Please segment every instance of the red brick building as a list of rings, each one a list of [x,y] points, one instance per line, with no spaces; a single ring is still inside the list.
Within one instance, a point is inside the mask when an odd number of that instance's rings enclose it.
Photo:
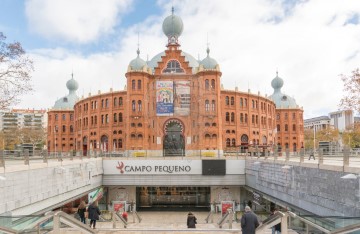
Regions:
[[[131,61],[125,76],[127,80],[126,90],[100,93],[79,100],[75,93],[78,86],[75,80],[71,79],[67,84],[69,95],[57,101],[54,107],[48,113],[48,151],[60,151],[79,150],[86,154],[90,151],[122,151],[135,156],[165,156],[178,155],[189,156],[202,154],[207,155],[223,154],[229,147],[250,146],[248,145],[269,146],[276,144],[291,151],[296,151],[303,146],[303,110],[297,106],[294,99],[280,92],[283,82],[277,75],[272,84],[275,91],[270,97],[239,91],[237,87],[233,90],[223,90],[221,83],[222,74],[219,64],[209,55],[211,50],[207,49],[207,57],[200,61],[180,49],[179,38],[183,30],[183,24],[181,18],[173,14],[164,19],[163,30],[168,39],[166,49],[147,62],[140,58],[140,50],[137,51],[137,57]]]

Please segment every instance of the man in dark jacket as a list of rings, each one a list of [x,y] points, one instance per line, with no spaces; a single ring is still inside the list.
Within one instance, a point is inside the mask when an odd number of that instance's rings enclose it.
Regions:
[[[93,225],[93,229],[95,229],[96,225],[96,220],[99,220],[99,216],[101,213],[98,207],[97,202],[93,202],[88,208],[88,217],[90,220],[90,229]]]
[[[259,222],[257,216],[252,212],[250,207],[248,206],[245,207],[245,212],[243,215],[241,219],[241,223],[242,233],[245,234],[255,234],[255,229],[259,226]]]
[[[190,211],[188,214],[187,220],[187,224],[188,228],[196,228],[197,219]]]

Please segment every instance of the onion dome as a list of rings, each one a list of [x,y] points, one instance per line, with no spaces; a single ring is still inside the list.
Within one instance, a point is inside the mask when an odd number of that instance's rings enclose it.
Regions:
[[[298,108],[298,106],[296,103],[295,99],[281,92],[281,89],[284,83],[283,79],[278,76],[278,73],[276,73],[276,77],[272,80],[271,84],[272,88],[273,86],[274,92],[271,96],[268,97],[275,103],[276,107],[277,108]]]
[[[162,26],[163,31],[166,36],[168,37],[169,41],[169,43],[173,43],[177,42],[178,37],[180,36],[183,31],[183,23],[182,19],[178,16],[174,14],[174,8],[172,8],[172,14],[164,19]]]
[[[210,50],[211,49],[207,48],[207,57],[200,62],[200,65],[203,65],[204,69],[216,69],[216,68],[218,65],[217,61],[209,56]]]
[[[137,53],[137,57],[130,62],[129,66],[130,70],[137,70],[135,71],[143,70],[144,66],[148,65],[147,64],[144,60],[139,57],[140,51],[138,48]]]
[[[54,107],[53,105],[53,109],[58,110],[72,110],[75,104],[79,99],[79,98],[76,93],[76,89],[77,90],[79,86],[77,81],[73,78],[73,73],[71,79],[67,81],[66,86],[68,89],[69,90],[69,94],[61,98],[56,101]]]

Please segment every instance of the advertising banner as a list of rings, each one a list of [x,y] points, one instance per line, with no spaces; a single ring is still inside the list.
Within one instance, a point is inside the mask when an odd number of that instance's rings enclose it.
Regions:
[[[232,201],[222,201],[221,204],[221,211],[222,215],[225,215],[226,214],[228,209],[232,209],[234,212],[234,202]]]
[[[89,203],[92,203],[99,200],[103,197],[104,191],[102,187],[88,194],[88,199]]]
[[[174,98],[173,91],[174,93],[173,86],[173,81],[157,81],[156,84],[156,104],[157,116],[173,116],[174,110],[174,105],[173,100],[174,102]]]
[[[190,85],[190,81],[175,81],[174,84],[174,114],[177,115],[181,116],[185,116],[189,115],[190,111]]]

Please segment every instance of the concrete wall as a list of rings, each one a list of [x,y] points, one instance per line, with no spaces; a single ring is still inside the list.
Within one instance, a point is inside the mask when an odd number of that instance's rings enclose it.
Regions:
[[[246,185],[262,192],[268,195],[302,209],[323,216],[337,215],[352,216],[360,216],[359,187],[359,179],[342,179],[341,177],[350,172],[358,174],[360,169],[349,168],[345,168],[341,166],[325,166],[314,164],[291,165],[288,169],[281,168],[286,164],[272,161],[258,163],[254,163],[254,161],[248,160],[246,164]]]
[[[14,165],[5,168],[5,174],[3,168],[0,169],[0,174],[6,178],[6,180],[0,180],[0,214],[14,215],[27,215],[54,208],[54,205],[64,203],[73,200],[76,196],[84,195],[102,185],[102,176],[103,172],[102,165],[102,159],[97,159],[88,159],[58,162],[40,163],[29,165]]]

